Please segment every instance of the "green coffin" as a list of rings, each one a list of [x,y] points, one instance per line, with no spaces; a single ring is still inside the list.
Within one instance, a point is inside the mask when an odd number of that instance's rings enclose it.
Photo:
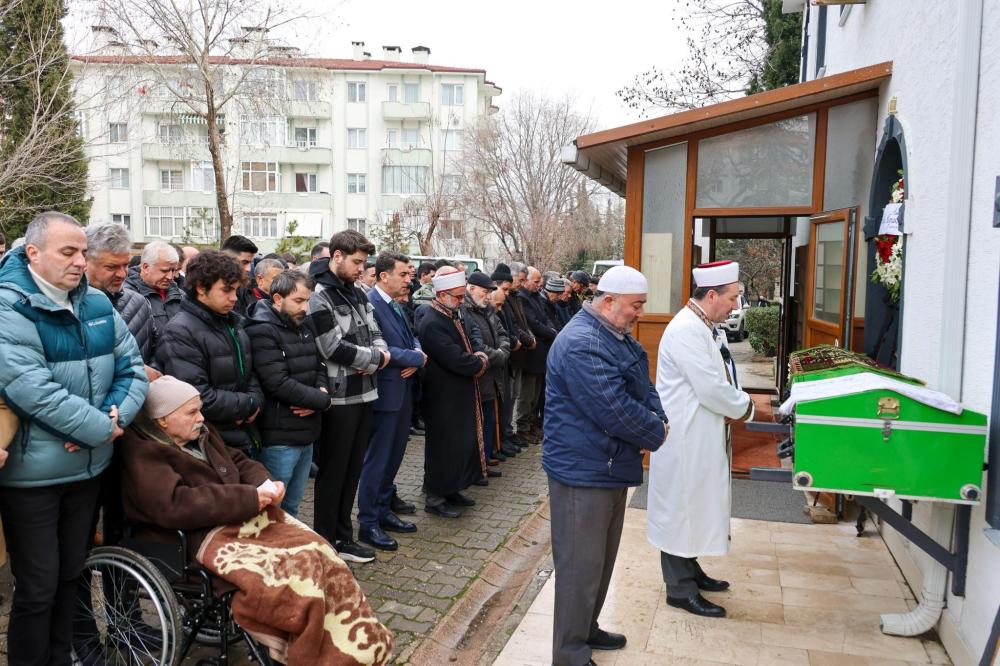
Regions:
[[[957,414],[930,406],[893,390],[879,389],[798,402],[795,406],[793,482],[797,489],[885,497],[976,504],[980,501],[987,427],[986,415],[966,409]],[[792,383],[814,381],[873,371],[866,363],[841,363],[836,366],[812,370],[800,366],[792,376]],[[891,374],[893,379],[916,385],[920,382],[901,376],[875,370],[879,374]]]

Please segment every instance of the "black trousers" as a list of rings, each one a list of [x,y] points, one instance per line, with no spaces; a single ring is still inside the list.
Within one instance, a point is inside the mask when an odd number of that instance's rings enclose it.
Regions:
[[[77,597],[77,581],[86,557],[100,481],[96,479],[36,488],[3,488],[0,492],[0,509],[15,586],[8,630],[8,658],[10,666],[69,666],[71,662],[71,645],[73,618]]]
[[[358,490],[361,472],[373,423],[373,402],[359,405],[334,406],[324,413],[322,436],[316,448],[318,472],[315,481],[314,528],[316,532],[332,543],[353,540],[352,510]]]

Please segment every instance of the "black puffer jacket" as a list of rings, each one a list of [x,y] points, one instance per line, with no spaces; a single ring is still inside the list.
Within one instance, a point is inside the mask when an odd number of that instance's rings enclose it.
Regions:
[[[268,301],[260,300],[252,306],[246,328],[253,349],[254,369],[264,393],[265,400],[262,412],[256,422],[264,445],[307,445],[318,441],[322,423],[322,412],[331,405],[329,394],[319,389],[327,389],[327,371],[316,346],[314,325],[308,316],[301,326],[295,326],[287,316],[279,314]],[[314,414],[306,417],[296,416],[291,410],[292,406],[316,410]]]
[[[148,301],[136,292],[123,289],[117,293],[111,293],[105,292],[111,302],[126,323],[136,342],[145,365],[153,365],[155,353],[156,332],[154,326],[152,311]]]
[[[130,269],[124,285],[124,289],[137,293],[145,298],[150,306],[156,334],[162,334],[169,320],[173,318],[180,310],[181,302],[184,298],[184,293],[172,280],[163,297],[158,290],[149,286],[141,280],[138,266]]]
[[[190,383],[199,390],[203,402],[202,412],[208,422],[215,426],[227,445],[249,452],[255,452],[261,441],[255,424],[236,424],[254,414],[263,403],[263,394],[253,370],[250,339],[240,322],[240,318],[231,312],[227,317],[216,314],[195,300],[185,298],[179,312],[170,321],[158,340],[156,354],[157,365],[164,373]]]
[[[528,352],[528,357],[524,369],[531,374],[545,374],[548,351],[558,332],[547,314],[544,297],[537,293],[533,293],[522,287],[517,293],[517,297],[520,301],[529,329],[537,341],[537,346]]]
[[[489,368],[478,380],[480,396],[483,401],[493,400],[502,389],[502,382],[505,381],[510,350],[510,343],[508,334],[504,328],[495,309],[490,306],[480,307],[471,302],[463,307],[464,315],[468,320],[472,329],[474,351],[483,351],[489,359]]]

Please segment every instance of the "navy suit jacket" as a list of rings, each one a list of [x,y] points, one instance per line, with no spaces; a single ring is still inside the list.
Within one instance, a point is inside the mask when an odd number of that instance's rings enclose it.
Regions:
[[[378,397],[374,405],[375,411],[397,411],[402,408],[404,399],[411,401],[417,378],[416,374],[404,379],[400,374],[402,369],[410,367],[423,367],[424,357],[420,351],[421,347],[406,321],[394,312],[390,304],[385,301],[376,289],[372,288],[368,294],[369,301],[373,306],[375,317],[391,356],[389,364],[377,373],[377,383]]]

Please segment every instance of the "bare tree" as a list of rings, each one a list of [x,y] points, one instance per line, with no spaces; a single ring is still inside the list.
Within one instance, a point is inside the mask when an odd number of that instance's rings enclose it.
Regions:
[[[303,15],[273,2],[257,2],[253,0],[100,0],[100,16],[139,55],[133,60],[143,74],[152,78],[142,92],[153,91],[171,101],[176,111],[201,119],[207,127],[207,144],[214,170],[216,201],[222,239],[230,236],[233,220],[232,195],[225,180],[226,126],[233,127],[232,116],[245,112],[260,116],[262,111],[281,103],[287,93],[281,68],[296,63],[292,51],[287,49],[278,57],[268,34],[302,19]],[[227,110],[231,118],[224,123]]]
[[[510,100],[498,114],[485,119],[471,134],[464,151],[462,191],[465,203],[472,215],[481,220],[495,236],[510,257],[546,266],[555,265],[567,235],[566,223],[575,209],[578,190],[582,185],[589,196],[596,188],[579,173],[561,164],[560,149],[578,136],[593,130],[591,118],[576,111],[570,99],[555,100],[523,92]]]
[[[801,13],[785,15],[781,12],[782,0],[692,0],[672,5],[672,20],[686,36],[687,56],[676,71],[665,71],[659,67],[653,67],[634,78],[631,84],[616,92],[627,106],[644,114],[656,109],[671,111],[695,108],[751,93],[798,82]]]

